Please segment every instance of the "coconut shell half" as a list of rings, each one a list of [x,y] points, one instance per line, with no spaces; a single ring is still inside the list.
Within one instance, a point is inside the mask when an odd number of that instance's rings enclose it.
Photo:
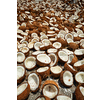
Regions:
[[[62,71],[60,75],[60,81],[62,84],[63,85],[66,87],[71,87],[73,84],[73,76],[71,72],[66,70],[64,71]]]
[[[55,78],[58,78],[60,75],[62,71],[62,68],[59,66],[53,66],[55,67],[50,67],[51,76]]]
[[[23,100],[27,99],[28,96],[30,92],[30,87],[28,83],[26,82],[21,84],[17,87],[17,100]]]
[[[44,54],[41,54],[37,55],[37,59],[36,57],[37,61],[37,65],[42,66],[48,66],[50,64],[51,60],[51,59],[48,55]]]
[[[30,86],[30,90],[34,93],[35,93],[39,90],[41,83],[41,78],[39,74],[37,73],[31,73],[28,77],[28,82]]]
[[[23,66],[17,66],[17,84],[21,83],[25,77],[26,70],[25,69]]]
[[[73,100],[71,98],[66,95],[64,95],[60,94],[56,96],[55,100]]]
[[[67,63],[64,64],[64,69],[70,71],[74,76],[77,72],[77,70],[73,68],[74,67]]]
[[[55,98],[58,94],[59,92],[59,88],[56,82],[52,80],[48,80],[46,81],[45,81],[42,87],[42,91],[43,95],[49,97],[51,99]]]
[[[50,73],[50,71],[49,67],[40,67],[42,68],[38,68],[36,72],[40,75],[42,79],[44,79],[48,77]]]
[[[75,94],[76,100],[84,100],[84,87],[80,85],[78,85],[75,91]]]

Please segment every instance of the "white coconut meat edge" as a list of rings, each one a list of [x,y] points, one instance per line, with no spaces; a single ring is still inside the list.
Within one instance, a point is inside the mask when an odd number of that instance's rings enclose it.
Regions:
[[[57,74],[61,73],[62,69],[62,68],[58,66],[53,66],[55,67],[51,67],[50,69],[53,73]]]
[[[58,93],[58,90],[56,86],[52,84],[47,84],[49,85],[45,85],[43,89],[43,94],[51,99],[55,97]]]
[[[38,55],[37,56],[37,60],[38,60],[43,63],[46,63],[47,64],[51,62],[51,60],[49,56],[45,54],[40,54]]]
[[[39,69],[38,67],[37,72],[44,72],[48,70],[50,68],[48,67],[42,67],[40,68]]]
[[[17,66],[17,80],[24,76],[25,72],[25,70],[23,66]]]
[[[70,97],[62,95],[58,95],[57,98],[57,100],[72,100]]]
[[[75,76],[76,81],[80,83],[84,83],[84,72],[78,72]]]
[[[56,53],[57,51],[57,49],[51,48],[46,51],[49,53]]]
[[[81,61],[77,61],[76,63],[74,63],[75,68],[76,67],[80,66],[84,64],[84,60],[79,60]]]
[[[17,62],[23,62],[25,58],[25,56],[22,52],[18,52],[17,55]]]
[[[53,48],[54,46],[57,50],[58,49],[63,45],[59,42],[54,42],[53,44]]]
[[[71,72],[69,71],[65,71],[63,74],[63,81],[66,85],[71,86],[73,83],[73,76]]]
[[[79,88],[83,96],[84,96],[84,87],[80,86]]]
[[[29,57],[27,57],[24,62],[26,68],[33,68],[36,64],[36,58],[31,56]]]
[[[67,53],[63,51],[59,51],[58,54],[59,58],[64,61],[66,61],[64,62],[68,61],[68,57]]]
[[[29,48],[27,47],[21,47],[20,50],[21,52],[25,53],[29,51]]]
[[[83,55],[84,53],[84,49],[77,49],[74,51],[75,55]]]
[[[33,92],[34,91],[38,88],[39,84],[39,78],[37,74],[35,73],[33,73],[29,75],[28,78],[28,82],[30,86],[30,88]]]
[[[28,84],[26,83],[23,84],[18,87],[17,88],[17,97],[19,95],[27,88]]]
[[[52,53],[48,55],[51,59],[51,61],[50,66],[54,66],[57,61],[57,56],[54,54]]]
[[[73,58],[74,58],[74,55],[72,54],[68,56],[68,62],[66,63],[71,63]]]
[[[38,97],[40,98],[36,99],[37,100],[47,100],[43,97]]]
[[[40,42],[36,42],[34,45],[35,50],[40,50],[39,47],[43,44]]]

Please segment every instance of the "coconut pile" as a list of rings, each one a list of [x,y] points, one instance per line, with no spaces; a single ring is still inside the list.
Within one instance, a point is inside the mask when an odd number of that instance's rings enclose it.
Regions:
[[[58,0],[44,0],[37,2],[33,0],[18,0],[17,3],[17,100],[84,100],[84,1],[79,1],[75,4],[71,3],[70,1]]]

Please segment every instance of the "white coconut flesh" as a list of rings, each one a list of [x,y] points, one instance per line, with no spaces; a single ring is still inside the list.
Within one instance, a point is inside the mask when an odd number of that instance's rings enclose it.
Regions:
[[[59,38],[63,38],[64,40],[64,35],[62,34],[58,34],[57,37]]]
[[[43,97],[38,97],[40,98],[36,99],[37,100],[47,100]]]
[[[83,96],[84,96],[84,87],[80,86],[79,88]]]
[[[54,34],[56,32],[54,31],[47,31],[48,34]]]
[[[75,42],[70,38],[68,38],[67,41],[67,43]]]
[[[57,98],[57,100],[72,100],[70,97],[62,95],[58,95]]]
[[[74,53],[73,52],[67,49],[61,49],[64,51],[69,55]]]
[[[45,51],[36,51],[32,53],[32,55],[36,55],[45,53]]]
[[[51,66],[53,66],[57,61],[57,56],[54,54],[49,54],[49,56],[51,59],[50,67]]]
[[[23,41],[20,43],[25,44],[26,44],[27,47],[28,43],[27,41]]]
[[[84,64],[84,60],[79,60],[81,61],[78,61],[75,63],[74,64],[75,67],[78,67]]]
[[[84,43],[84,39],[81,39],[80,41],[80,45],[83,45]]]
[[[46,35],[41,35],[40,39],[43,40],[44,39],[48,39],[48,36]]]
[[[29,48],[33,48],[34,44],[33,42],[29,42],[28,46]]]
[[[64,62],[68,61],[68,57],[67,53],[63,51],[59,51],[58,54],[59,58],[64,61],[66,61]]]
[[[50,41],[56,41],[58,39],[54,38],[49,38]]]
[[[32,32],[31,37],[38,36],[37,33],[33,33]]]
[[[51,48],[46,51],[49,53],[56,53],[57,51],[57,49],[55,49]]]
[[[38,60],[43,63],[46,63],[47,64],[51,62],[51,60],[49,56],[45,54],[40,54],[38,55],[37,56],[37,60]]]
[[[69,38],[73,40],[73,35],[70,33],[69,33],[65,35],[65,39],[68,39]]]
[[[45,39],[43,40],[42,41],[42,42],[45,46],[50,44],[50,40],[46,39]]]
[[[18,52],[17,55],[17,62],[23,62],[25,58],[25,56],[22,52]]]
[[[58,49],[62,46],[60,42],[54,42],[53,44],[53,48],[54,46],[57,50]]]
[[[39,84],[39,78],[37,74],[33,73],[29,75],[28,78],[28,82],[30,86],[30,88],[33,92],[34,91],[38,88]]]
[[[24,64],[25,62],[25,67],[27,68],[31,68],[35,67],[36,63],[36,58],[34,57],[30,57],[32,56],[26,58]]]
[[[74,54],[73,56],[72,54],[68,56],[68,63],[71,63],[73,58],[74,58]]]
[[[48,67],[43,67],[38,69],[37,68],[37,72],[44,72],[48,70],[50,68]]]
[[[84,83],[84,72],[78,72],[75,76],[76,81],[80,83]]]
[[[27,88],[28,84],[26,83],[23,84],[17,87],[17,97],[19,95]]]
[[[61,73],[62,69],[62,68],[58,66],[53,66],[55,67],[51,67],[50,70],[54,73],[56,74]]]
[[[67,63],[70,68],[74,71],[76,71],[72,66]]]
[[[41,42],[36,42],[34,45],[35,50],[39,50],[39,49],[42,44]]]
[[[84,38],[84,34],[79,34],[79,37]]]
[[[18,48],[25,47],[26,47],[26,44],[20,44],[19,43]]]
[[[71,72],[69,71],[65,71],[63,75],[63,81],[66,85],[70,85],[69,86],[73,84],[73,76]]]
[[[83,55],[84,53],[84,49],[77,49],[74,51],[75,55]]]
[[[25,72],[25,70],[23,66],[17,66],[17,80],[24,76]]]
[[[26,53],[30,50],[29,49],[28,47],[21,47],[20,50],[21,52]]]
[[[47,84],[49,85],[45,85],[43,89],[43,95],[44,95],[50,98],[51,99],[55,97],[58,93],[58,90],[56,86],[51,84]]]

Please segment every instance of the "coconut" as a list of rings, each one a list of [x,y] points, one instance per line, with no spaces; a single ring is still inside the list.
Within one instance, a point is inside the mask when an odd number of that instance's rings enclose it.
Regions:
[[[67,63],[64,64],[64,69],[70,71],[74,76],[77,72],[77,70],[73,68],[74,67]]]
[[[54,54],[52,53],[48,55],[51,59],[50,66],[55,66],[58,62],[58,57]]]
[[[50,73],[50,70],[48,66],[46,67],[42,67],[37,69],[37,72],[42,78],[43,79],[47,78]]]
[[[21,63],[24,62],[25,58],[25,57],[24,53],[20,52],[17,52],[17,63]]]
[[[73,76],[71,72],[66,70],[64,71],[62,71],[60,75],[60,81],[62,84],[63,85],[66,87],[71,87],[73,84]]]
[[[58,34],[48,34],[46,35],[50,38],[56,38],[54,37]]]
[[[35,99],[36,100],[52,100],[46,96],[40,96]]]
[[[69,55],[74,53],[73,52],[67,49],[61,49]]]
[[[65,36],[66,41],[68,38],[69,38],[73,40],[73,35],[71,33],[67,33]]]
[[[18,84],[22,82],[25,77],[26,70],[25,69],[23,66],[17,66],[17,82]]]
[[[26,44],[18,44],[17,48],[18,47],[19,50],[21,47],[26,47]]]
[[[20,84],[17,88],[17,100],[23,100],[27,99],[30,92],[30,87],[28,83],[27,82]]]
[[[70,47],[73,51],[78,48],[79,48],[79,45],[75,42],[71,42],[67,45],[69,45],[69,49]]]
[[[47,31],[47,34],[55,34],[55,31]]]
[[[56,54],[57,53],[57,49],[53,48],[51,48],[47,50],[47,53],[52,53]]]
[[[34,42],[29,42],[28,44],[28,48],[31,49],[33,49],[34,45]]]
[[[76,100],[84,100],[84,87],[80,85],[78,85],[75,91],[75,94]]]
[[[78,58],[79,59],[85,58],[84,57],[84,49],[76,49],[74,52],[74,53]]]
[[[35,57],[39,54],[44,54],[46,52],[44,51],[36,51],[31,54]]]
[[[28,82],[30,86],[30,90],[35,93],[36,92],[39,90],[41,83],[41,79],[40,75],[39,75],[36,73],[31,73],[28,77]]]
[[[54,43],[55,42],[58,40],[55,38],[49,38],[50,42]]]
[[[46,35],[41,35],[40,38],[40,40],[47,39],[48,39],[48,36]]]
[[[24,65],[27,70],[31,70],[35,68],[36,66],[36,58],[32,56],[30,56],[26,58],[24,62]]]
[[[84,60],[80,60],[76,62],[76,64],[75,62],[73,66],[76,70],[80,71],[84,71]]]
[[[36,42],[34,45],[34,49],[36,50],[40,50],[40,46],[43,44],[40,42]]]
[[[73,100],[71,98],[66,95],[64,95],[60,94],[56,96],[55,100]]]
[[[59,77],[61,72],[62,72],[62,68],[59,66],[52,66],[54,67],[50,67],[51,74],[54,78],[58,78]]]
[[[80,48],[83,49],[84,49],[84,39],[81,39],[80,42]]]
[[[46,54],[40,54],[38,55],[37,56],[37,65],[42,66],[48,66],[49,65],[51,61],[50,57]]]
[[[18,51],[20,51],[26,55],[26,57],[29,53],[29,48],[27,47],[22,47],[18,49],[20,50]]]
[[[83,85],[84,83],[84,72],[80,72],[76,73],[75,77],[75,81],[78,83]]]
[[[54,48],[59,49],[63,46],[62,45],[60,42],[54,42],[53,45]]]
[[[28,46],[28,42],[24,40],[25,41],[21,41],[21,44],[26,44],[26,46]]]
[[[68,63],[72,65],[79,60],[78,59],[76,56],[77,55],[72,54],[71,53],[68,57]]]
[[[50,40],[46,39],[43,39],[42,42],[43,45],[47,46],[51,44]]]
[[[59,61],[63,63],[63,62],[67,62],[68,60],[68,54],[62,50],[61,49],[58,53],[58,55]]]
[[[82,39],[84,39],[84,34],[79,34],[79,37]]]
[[[43,95],[49,97],[51,99],[55,98],[59,92],[59,88],[56,82],[52,80],[49,80],[45,81],[42,87],[42,91]]]
[[[81,39],[77,33],[75,33],[74,36],[74,41],[80,41]]]
[[[69,38],[67,39],[66,40],[68,44],[74,42],[73,39]]]

